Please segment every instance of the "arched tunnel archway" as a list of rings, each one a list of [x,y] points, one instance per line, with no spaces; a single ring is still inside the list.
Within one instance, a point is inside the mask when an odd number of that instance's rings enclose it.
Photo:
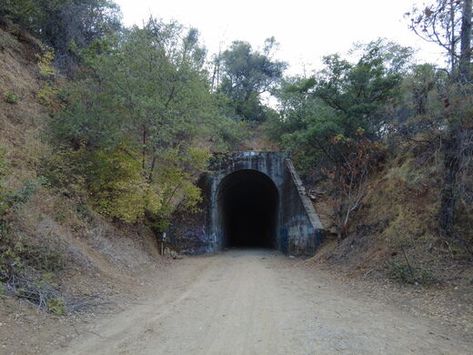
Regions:
[[[220,184],[218,195],[219,209],[219,218],[224,237],[223,239],[225,247],[240,247],[273,248],[277,248],[276,235],[277,231],[279,200],[279,196],[277,188],[272,180],[267,175],[255,170],[246,169],[234,172],[225,177]]]

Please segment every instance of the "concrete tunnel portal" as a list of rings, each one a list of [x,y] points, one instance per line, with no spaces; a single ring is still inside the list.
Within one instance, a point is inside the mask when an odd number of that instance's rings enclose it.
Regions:
[[[270,248],[291,256],[313,256],[323,240],[323,228],[310,200],[288,154],[283,152],[239,151],[241,152],[214,153],[209,161],[208,170],[199,177],[198,185],[202,192],[202,199],[196,212],[190,213],[183,211],[175,216],[176,220],[169,229],[168,239],[182,254],[195,255],[217,253],[227,248]]]
[[[277,248],[277,226],[278,222],[279,196],[278,190],[272,179],[265,174],[255,170],[243,169],[229,174],[221,181],[218,194],[219,213],[224,247],[229,248],[235,247],[242,248]]]

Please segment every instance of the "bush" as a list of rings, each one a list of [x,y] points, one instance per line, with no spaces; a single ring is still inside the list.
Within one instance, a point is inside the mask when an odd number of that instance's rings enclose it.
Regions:
[[[47,301],[47,305],[48,311],[56,315],[64,315],[66,311],[65,303],[63,299],[61,298],[52,298]]]
[[[6,18],[40,38],[45,43],[55,49],[57,54],[56,63],[60,62],[64,68],[73,63],[76,58],[71,51],[73,44],[80,48],[85,48],[96,39],[120,29],[120,14],[119,7],[109,0],[3,0],[0,3],[0,18]]]
[[[123,144],[112,148],[102,148],[95,151],[89,151],[84,148],[80,148],[76,150],[60,150],[43,159],[40,170],[45,176],[49,184],[66,196],[86,201],[98,212],[107,217],[133,223],[142,218],[146,207],[156,210],[155,195],[143,176],[140,162],[138,156],[131,147],[127,147]],[[80,205],[81,211],[88,211],[88,207],[84,204]]]
[[[84,151],[81,149],[74,151],[67,151],[58,149],[56,152],[51,152],[51,154],[43,157],[39,167],[39,172],[46,180],[48,185],[52,187],[60,193],[69,197],[76,197],[84,194],[85,181],[82,175],[82,165]]]
[[[116,218],[127,222],[132,223],[144,217],[144,213],[146,208],[146,201],[154,205],[154,201],[148,196],[153,194],[141,173],[141,162],[132,154],[127,153],[127,150],[120,146],[113,149],[102,149],[90,154],[89,159],[90,164],[86,172],[86,178],[89,192],[92,203],[100,213],[112,218]]]
[[[388,273],[390,278],[401,283],[406,284],[411,284],[427,286],[437,282],[437,281],[433,274],[430,270],[418,267],[412,267],[406,263],[396,262],[398,261],[393,261],[388,264]]]
[[[4,101],[9,104],[17,104],[19,100],[19,98],[15,93],[11,91],[7,91],[4,95]]]
[[[38,66],[40,74],[40,75],[43,79],[48,80],[53,79],[55,74],[55,70],[53,65],[54,57],[54,51],[52,50],[47,50],[42,54],[37,56],[38,60]]]
[[[48,83],[49,84],[45,84],[37,93],[36,96],[40,104],[47,107],[52,108],[54,107],[55,99],[57,96],[59,92],[57,88]]]
[[[0,235],[1,239],[0,250],[0,294],[5,293],[24,299],[40,308],[56,314],[64,314],[65,310],[64,306],[64,302],[60,303],[60,293],[52,281],[53,273],[60,271],[64,268],[64,259],[62,254],[46,245],[34,245],[27,243],[17,236],[13,236],[7,222],[0,220]]]
[[[4,196],[4,192],[3,179],[7,172],[7,164],[5,156],[5,151],[0,145],[0,205],[1,207]]]
[[[0,196],[0,223],[3,216],[8,210],[16,207],[27,202],[34,194],[40,186],[41,186],[45,183],[44,179],[40,178],[35,180],[29,180],[24,183],[23,187],[15,191],[10,192],[4,191]]]
[[[5,285],[1,280],[0,283],[0,297],[4,296],[6,293],[6,289]]]

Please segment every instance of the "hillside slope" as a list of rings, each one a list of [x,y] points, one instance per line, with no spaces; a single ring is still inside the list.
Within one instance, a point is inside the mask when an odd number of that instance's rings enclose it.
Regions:
[[[54,107],[43,100],[44,91],[48,84],[41,74],[38,62],[44,54],[41,43],[11,25],[4,25],[0,29],[0,258],[0,344],[6,352],[26,352],[40,333],[50,333],[51,343],[58,342],[54,334],[62,327],[72,327],[77,317],[85,311],[91,312],[100,307],[109,307],[112,297],[129,297],[142,282],[140,275],[168,263],[158,256],[154,235],[146,227],[121,224],[112,224],[91,210],[85,203],[51,187],[41,175],[43,160],[51,150],[43,136]],[[20,334],[30,334],[30,338],[19,341]],[[62,313],[72,317],[61,318]]]
[[[348,237],[338,240],[336,234],[329,233],[334,224],[332,203],[329,196],[322,191],[330,187],[317,186],[312,189],[320,193],[314,198],[316,208],[328,233],[326,242],[311,261],[314,266],[325,268],[345,276],[347,282],[365,280],[376,294],[381,288],[397,290],[403,296],[398,302],[420,309],[422,313],[436,316],[470,333],[473,323],[473,263],[471,255],[458,241],[439,237],[438,221],[442,167],[441,160],[436,151],[424,145],[409,141],[398,156],[390,157],[384,166],[368,180],[363,202],[351,219]],[[459,224],[466,232],[463,237],[469,238],[469,222],[472,218],[467,218]]]

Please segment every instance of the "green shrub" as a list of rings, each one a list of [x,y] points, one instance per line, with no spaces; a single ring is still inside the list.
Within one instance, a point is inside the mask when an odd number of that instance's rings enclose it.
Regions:
[[[122,147],[117,147],[113,149],[103,149],[89,154],[89,166],[86,172],[88,189],[90,194],[90,198],[92,203],[100,213],[112,218],[116,218],[127,222],[132,223],[144,217],[144,213],[146,206],[146,200],[149,200],[152,193],[142,174],[141,163],[135,156]]]
[[[50,79],[54,77],[55,73],[54,65],[53,64],[55,55],[53,50],[49,50],[38,56],[38,66],[40,74],[43,79]]]
[[[4,101],[9,104],[17,104],[19,100],[19,97],[15,93],[11,91],[7,91],[4,95]]]
[[[58,89],[54,87],[50,84],[46,84],[37,92],[36,96],[38,100],[38,102],[44,106],[48,107],[52,107],[54,105],[54,101],[58,94]]]
[[[65,303],[63,299],[59,297],[57,298],[52,298],[47,301],[47,305],[48,311],[56,315],[64,315],[66,311]]]
[[[30,245],[17,238],[12,238],[5,229],[2,241],[2,245],[0,249],[0,270],[7,272],[23,272],[28,268],[41,272],[45,275],[63,270],[65,261],[61,253],[52,249],[46,245]]]
[[[22,187],[16,191],[8,192],[4,191],[2,194],[0,188],[0,217],[9,209],[14,208],[27,202],[35,194],[39,187],[45,183],[44,179],[38,177],[38,179],[26,181]]]
[[[6,175],[7,169],[6,154],[6,150],[2,147],[0,145],[0,179],[4,177]]]
[[[6,293],[6,288],[5,284],[1,281],[0,282],[0,297],[4,296]]]
[[[43,160],[41,166],[41,173],[44,174],[49,184],[67,196],[77,197],[85,201],[98,212],[107,217],[133,223],[144,217],[145,209],[155,212],[160,208],[160,201],[157,196],[158,192],[144,177],[138,154],[134,152],[132,147],[127,147],[123,144],[119,147],[103,148],[92,151],[84,149],[59,151]],[[82,204],[77,206],[79,214],[86,218],[90,218],[89,206]]]
[[[3,179],[6,175],[7,171],[7,164],[5,156],[5,151],[0,145],[0,217],[1,215],[1,206],[3,205],[3,201],[5,197],[5,189]]]
[[[39,172],[46,180],[48,185],[64,195],[69,196],[74,196],[83,195],[85,183],[83,175],[84,166],[84,150],[80,149],[76,151],[60,150],[59,149],[55,152],[42,158],[39,168]]]
[[[437,281],[433,274],[430,270],[424,268],[418,267],[412,267],[406,263],[396,262],[398,261],[393,261],[388,264],[388,273],[390,278],[401,283],[406,284],[416,284],[427,286],[432,284]]]

